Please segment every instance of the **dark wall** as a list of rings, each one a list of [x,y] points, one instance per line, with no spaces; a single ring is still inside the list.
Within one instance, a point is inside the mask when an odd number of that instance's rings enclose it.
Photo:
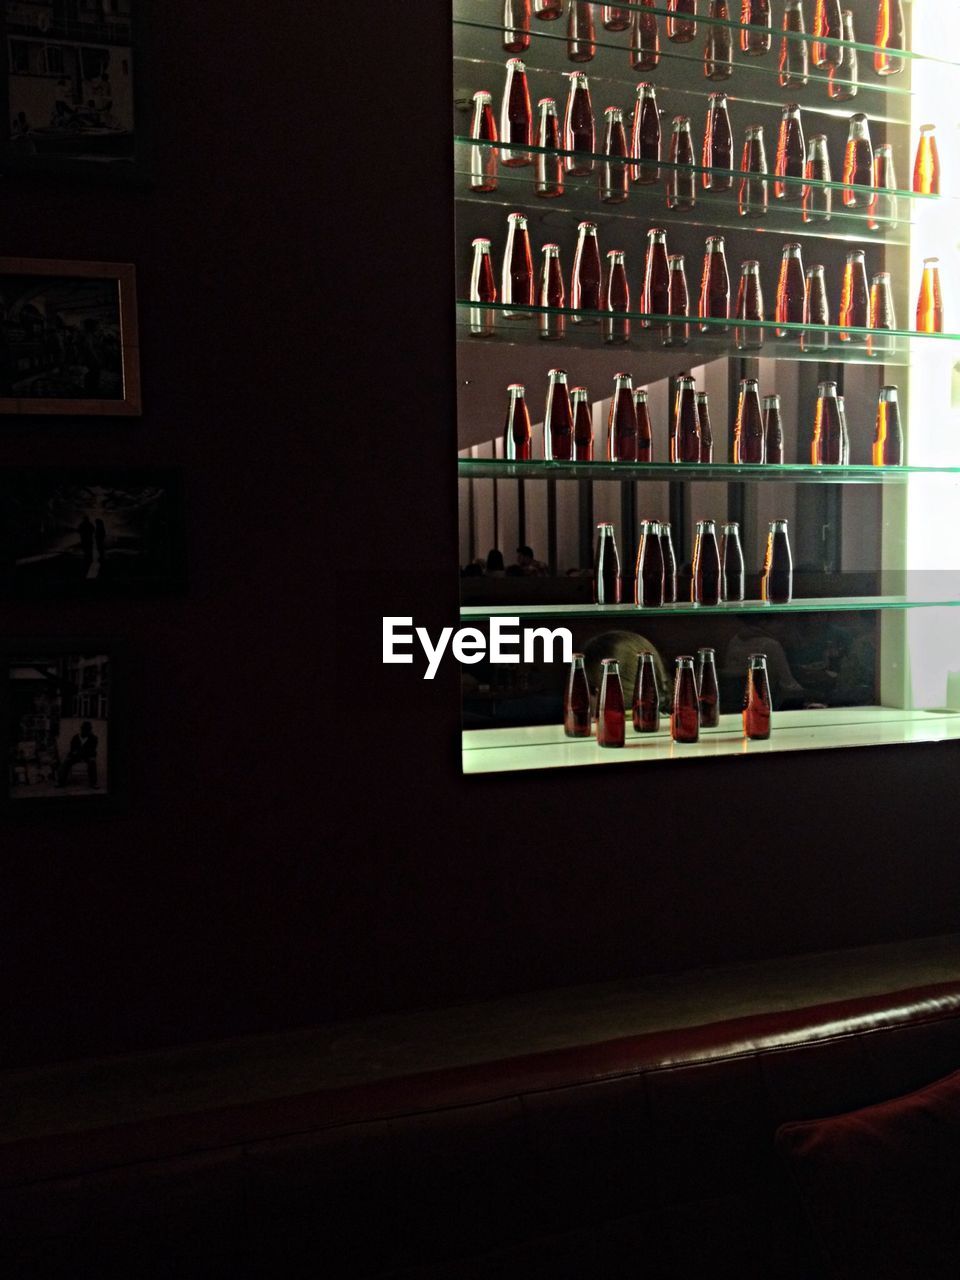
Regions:
[[[432,629],[456,624],[457,581],[448,13],[441,4],[400,25],[395,5],[371,5],[351,28],[290,0],[240,10],[224,0],[147,7],[147,68],[156,145],[149,192],[3,183],[3,253],[131,261],[139,268],[145,417],[133,423],[6,421],[0,431],[0,461],[182,465],[188,480],[192,588],[184,600],[4,607],[5,634],[123,635],[130,650],[130,806],[126,814],[92,822],[56,820],[3,825],[0,960],[5,996],[4,1062],[37,1061],[293,1025],[533,987],[946,930],[954,926],[957,748],[929,747],[690,766],[464,780],[458,775],[458,669],[448,663],[431,685],[413,668],[380,666],[380,615],[409,614]]]

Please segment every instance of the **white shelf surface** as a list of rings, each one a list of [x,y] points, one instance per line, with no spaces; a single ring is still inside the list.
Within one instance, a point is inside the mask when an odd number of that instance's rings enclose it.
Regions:
[[[474,774],[725,757],[768,755],[772,753],[960,740],[960,712],[941,709],[927,711],[872,707],[778,712],[774,713],[771,738],[765,742],[744,740],[740,715],[723,715],[718,729],[702,730],[698,744],[680,745],[670,739],[668,717],[661,717],[661,731],[654,735],[636,735],[628,718],[626,746],[622,749],[601,749],[594,739],[567,739],[561,725],[503,729],[467,730],[462,735],[463,774]]]

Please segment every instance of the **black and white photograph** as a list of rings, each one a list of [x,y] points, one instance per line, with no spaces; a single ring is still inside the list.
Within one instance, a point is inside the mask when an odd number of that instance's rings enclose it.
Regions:
[[[42,468],[0,472],[0,511],[3,516],[5,577],[9,593],[18,596],[61,598],[98,598],[105,595],[164,594],[182,590],[185,578],[182,485],[180,472],[168,469],[91,469],[57,470]]]

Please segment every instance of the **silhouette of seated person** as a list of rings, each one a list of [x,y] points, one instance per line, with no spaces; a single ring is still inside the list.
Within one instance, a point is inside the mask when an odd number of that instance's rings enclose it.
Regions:
[[[68,783],[74,766],[80,764],[86,766],[89,788],[98,789],[97,759],[98,739],[92,731],[92,724],[88,721],[83,721],[80,727],[80,731],[71,738],[69,753],[60,765],[56,786],[63,787]]]
[[[643,636],[628,631],[610,631],[594,637],[584,645],[585,670],[591,693],[593,712],[596,712],[602,676],[602,662],[606,659],[615,659],[619,664],[625,703],[629,719],[640,656],[645,653],[652,654],[658,684],[661,712],[668,712],[672,704],[673,684],[662,658],[655,646]]]
[[[548,572],[548,567],[543,563],[537,560],[531,547],[524,545],[517,548],[517,562],[506,570],[507,576],[545,576]]]
[[[486,560],[486,576],[502,577],[505,576],[505,564],[502,552],[497,549],[491,549],[488,553]]]

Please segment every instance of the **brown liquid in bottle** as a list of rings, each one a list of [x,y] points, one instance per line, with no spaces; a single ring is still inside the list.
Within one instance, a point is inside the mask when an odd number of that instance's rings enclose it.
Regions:
[[[733,439],[733,464],[763,464],[765,460],[765,433],[759,393],[759,382],[755,379],[743,379],[741,383]]]
[[[471,146],[470,151],[470,173],[469,190],[480,193],[488,193],[497,189],[498,153],[496,147],[480,146]],[[491,95],[484,91],[478,91],[473,97],[474,107],[470,138],[488,142],[496,142],[498,138],[496,122],[493,111]]]
[[[940,195],[940,163],[935,134],[935,125],[922,125],[920,131],[920,137],[914,166],[913,189],[916,194]]]
[[[573,654],[564,694],[563,712],[564,735],[571,738],[588,738],[592,736],[592,724],[590,692],[585,670],[583,654]]]
[[[670,275],[666,239],[666,232],[661,229],[652,229],[648,234],[648,239],[645,262],[644,283],[641,305],[642,312],[648,316],[667,316],[670,310]],[[644,320],[643,327],[650,327],[651,320]]]
[[[600,605],[616,605],[621,603],[622,593],[622,579],[620,558],[616,544],[614,525],[607,523],[602,523],[597,526],[597,536],[594,561],[594,603]]]
[[[690,308],[690,301],[685,269],[685,260],[683,255],[669,255],[669,311],[671,316],[688,317]],[[665,345],[685,346],[689,340],[690,325],[685,323],[667,325]]]
[[[598,746],[605,748],[623,748],[625,744],[625,711],[624,698],[618,663],[610,658],[602,661],[602,679],[598,705],[597,734]]]
[[[693,41],[696,36],[697,24],[695,20],[696,8],[696,0],[667,0],[667,6],[669,14],[667,18],[667,34],[669,39],[676,43],[685,43]]]
[[[784,108],[779,132],[775,170],[779,180],[773,185],[776,198],[787,201],[798,201],[802,199],[806,157],[806,149],[799,107],[792,104]],[[794,181],[783,181],[790,178]]]
[[[658,733],[660,726],[659,690],[653,658],[650,653],[639,654],[633,704],[634,727],[637,733],[646,734]]]
[[[772,703],[765,655],[752,655],[749,660],[743,712],[743,725],[745,737],[752,740],[765,740],[770,738],[772,714]]]
[[[706,78],[713,81],[721,81],[730,78],[733,72],[732,51],[732,28],[712,24],[707,27],[707,34],[704,57],[704,73]],[[709,16],[722,21],[730,21],[730,7],[726,0],[711,0],[709,8]]]
[[[791,243],[784,247],[779,278],[776,305],[776,318],[778,325],[789,324],[802,324],[805,304],[806,290],[801,247],[798,243]],[[792,337],[797,335],[797,331],[779,327],[776,331],[778,338]]]
[[[530,46],[530,27],[531,5],[530,0],[504,0],[504,12],[503,49],[507,52],[515,54],[521,53]]]
[[[693,209],[696,203],[696,176],[689,167],[695,163],[689,118],[684,116],[676,116],[673,121],[670,156],[671,164],[681,167],[671,169],[666,176],[667,204],[668,209],[683,211]]]
[[[490,240],[484,237],[478,237],[473,242],[473,260],[471,272],[470,297],[471,302],[488,303],[496,301],[497,293],[490,250]],[[482,306],[470,308],[470,322],[471,334],[478,337],[491,337],[495,331],[496,320],[494,311]]]
[[[631,176],[634,183],[645,185],[656,183],[660,178],[661,127],[654,86],[642,83],[638,88],[634,116],[631,150],[634,159],[639,162],[632,167]]]
[[[557,155],[538,152],[535,158],[536,170],[535,195],[540,198],[558,198],[564,194],[564,159]],[[552,153],[561,149],[561,139],[556,104],[553,98],[541,98],[538,103],[537,145]]]
[[[818,398],[815,414],[813,438],[811,448],[811,465],[841,465],[843,460],[843,431],[836,383],[831,381],[821,382],[818,388]]]
[[[717,606],[721,599],[721,563],[715,523],[711,521],[697,522],[692,567],[692,598],[694,603],[706,606]]]
[[[601,310],[602,270],[595,223],[581,222],[571,281],[571,307],[576,311],[597,311]],[[576,315],[572,318],[574,323],[587,324],[597,323],[593,316]]]
[[[765,444],[765,460],[767,464],[782,465],[784,460],[784,452],[783,429],[781,409],[781,397],[777,395],[765,396],[763,401]]]
[[[621,108],[609,107],[604,111],[605,122],[604,155],[612,158],[611,162],[601,164],[599,174],[599,191],[601,201],[605,203],[621,203],[627,199],[630,168],[622,159],[629,155]]]
[[[700,721],[700,728],[718,728],[720,720],[719,688],[715,660],[715,649],[699,649],[698,654],[698,690]]]
[[[796,38],[798,34],[802,35],[806,32],[802,0],[787,0],[783,22],[784,37],[781,42],[779,66],[779,84],[785,88],[804,88],[809,82],[809,49],[806,41]]]
[[[608,461],[637,462],[638,432],[637,413],[633,394],[631,377],[623,372],[615,375],[613,396],[608,417]]]
[[[762,31],[741,29],[741,49],[745,54],[755,56],[763,55],[771,49],[772,43],[770,0],[742,0],[741,9],[741,23],[766,28]]]
[[[563,137],[564,150],[579,153],[565,157],[564,166],[567,173],[572,176],[584,176],[592,173],[594,165],[592,154],[596,150],[594,117],[587,76],[581,72],[570,72],[569,76],[569,87],[565,110]]]
[[[504,455],[507,460],[528,461],[532,458],[532,430],[529,415],[524,396],[525,390],[522,384],[512,384],[508,389],[509,400],[504,433]]]
[[[653,435],[648,403],[648,395],[646,389],[637,389],[634,393],[634,401],[637,419],[637,462],[648,463],[653,461]]]
[[[847,254],[838,322],[842,328],[867,328],[869,323],[869,289],[867,281],[864,255],[861,250]],[[855,335],[840,333],[840,341],[852,341]],[[863,337],[859,334],[856,341],[862,341]]]
[[[572,459],[573,449],[573,411],[567,384],[567,376],[564,370],[551,369],[548,374],[548,387],[546,399],[544,421],[544,460],[568,461]]]
[[[792,600],[793,578],[792,557],[789,542],[787,521],[776,521],[771,524],[768,536],[766,555],[761,581],[761,595],[763,600],[772,604],[788,604]]]
[[[512,58],[506,63],[507,73],[501,110],[500,127],[500,139],[505,145],[499,155],[504,166],[521,167],[531,163],[531,155],[526,149],[532,144],[532,133],[533,115],[525,65],[520,59]]]
[[[759,262],[752,260],[742,264],[740,281],[737,300],[736,313],[737,319],[764,322],[764,307]],[[764,341],[764,330],[760,327],[749,326],[736,327],[735,335],[737,345],[740,350],[757,350],[762,348]]]
[[[700,434],[700,454],[699,461],[703,464],[709,464],[713,462],[713,439],[709,408],[709,397],[707,393],[697,393],[696,400]]]
[[[699,314],[701,319],[729,320],[730,308],[730,284],[726,261],[724,237],[716,236],[708,238],[700,293]],[[714,324],[701,324],[701,330],[705,332],[720,333],[726,332],[726,326]]]
[[[815,67],[844,65],[845,51],[843,47],[827,41],[836,41],[842,39],[843,24],[840,0],[817,0],[814,21],[813,34],[820,39],[812,45],[812,61]]]
[[[604,340],[609,343],[626,343],[630,336],[630,321],[625,317],[630,308],[630,295],[625,266],[625,255],[623,250],[612,250],[607,253],[608,266],[607,283],[604,299],[605,310],[611,314],[610,319],[603,320],[603,332]]]
[[[739,533],[739,524],[734,522],[723,525],[721,544],[722,584],[722,598],[727,602],[739,602],[744,600],[745,592],[745,567]]]
[[[898,467],[904,465],[904,442],[899,407],[898,388],[894,386],[886,386],[881,389],[878,407],[875,439],[872,450],[872,460],[874,466],[893,466]]]
[[[768,170],[764,141],[763,125],[751,125],[747,130],[740,170],[749,175],[740,181],[739,198],[739,212],[741,217],[759,218],[765,216],[768,210],[769,195],[767,178]]]
[[[568,15],[567,40],[567,55],[569,60],[575,62],[586,62],[592,60],[596,52],[596,35],[594,17],[594,5],[580,0],[571,0]]]
[[[629,29],[631,22],[632,15],[630,10],[620,5],[613,5],[603,4],[602,21],[605,29],[612,32],[620,32]]]
[[[878,0],[877,15],[874,43],[878,48],[874,55],[874,67],[877,75],[888,76],[901,73],[904,66],[904,58],[900,55],[905,48],[905,18],[901,0]]]
[[[660,524],[642,520],[636,567],[634,600],[637,607],[652,608],[663,606],[665,599],[664,581],[665,569],[660,531]]]
[[[693,377],[681,377],[678,382],[675,411],[675,431],[671,438],[671,463],[699,463],[701,444],[699,418],[696,401],[695,383]]]
[[[664,568],[664,603],[669,604],[675,603],[678,599],[677,584],[677,563],[672,541],[671,523],[667,522],[660,522],[660,534]]]
[[[594,442],[593,423],[588,391],[583,387],[574,387],[570,393],[574,411],[574,460],[580,462],[594,460]]]
[[[935,258],[925,259],[916,316],[917,331],[923,333],[943,333],[944,323],[944,316],[939,269],[939,260]]]
[[[874,155],[866,114],[859,113],[851,117],[850,131],[845,150],[842,182],[846,184],[843,193],[843,203],[848,208],[869,208],[875,200],[873,193],[852,189],[856,187],[873,187]]]
[[[501,301],[505,304],[514,304],[523,309],[534,305],[535,291],[532,256],[526,218],[520,213],[511,213],[508,217],[508,232],[501,273]],[[503,312],[506,319],[523,318],[523,312]]]
[[[828,326],[830,321],[829,306],[826,291],[824,266],[817,264],[807,269],[805,283],[804,325]],[[808,328],[804,330],[801,341],[802,350],[815,350],[826,349],[828,342],[828,334],[819,333]]]
[[[542,266],[537,295],[537,305],[557,310],[564,308],[565,290],[559,256],[559,246],[555,244],[545,244],[542,248]],[[561,314],[544,313],[539,316],[539,337],[545,340],[561,340],[565,332],[565,316]]]
[[[691,744],[699,741],[700,712],[694,667],[694,660],[692,656],[678,657],[674,688],[673,707],[671,717],[671,736],[676,743]]]
[[[732,169],[733,159],[733,137],[730,122],[726,94],[711,94],[707,116],[703,150],[703,167],[713,171],[702,174],[704,188],[716,192],[731,190],[733,183]]]
[[[541,20],[545,21],[558,19],[562,16],[565,0],[533,0],[534,16]]]
[[[648,71],[656,69],[660,60],[660,48],[658,19],[655,13],[648,13],[643,10],[653,8],[658,0],[638,0],[643,7],[635,11],[631,39],[631,58],[634,69],[638,71]]]

